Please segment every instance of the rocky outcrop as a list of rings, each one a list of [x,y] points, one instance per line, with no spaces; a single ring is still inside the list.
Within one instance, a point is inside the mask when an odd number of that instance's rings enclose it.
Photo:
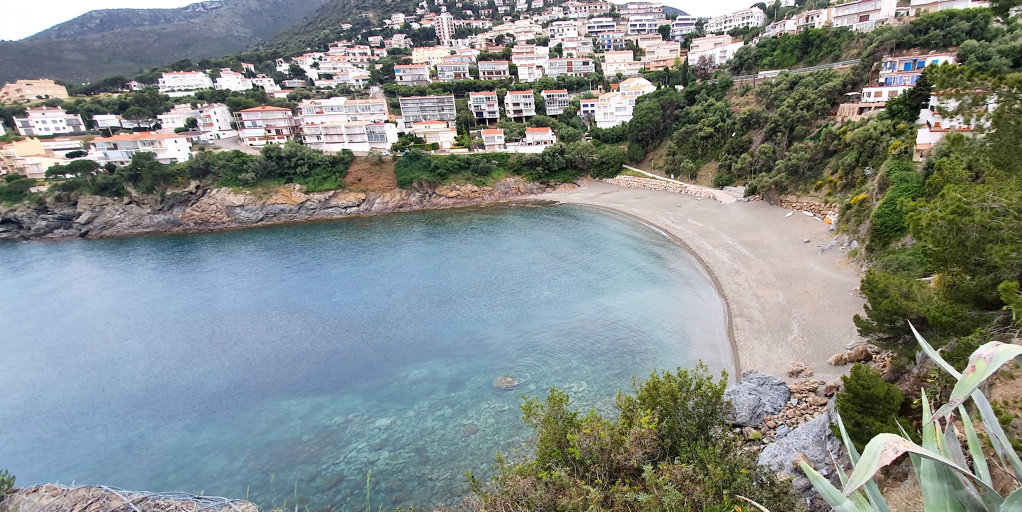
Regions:
[[[824,413],[779,437],[772,443],[765,446],[758,456],[758,463],[791,476],[793,484],[799,491],[805,493],[811,489],[811,485],[798,466],[798,460],[803,459],[824,476],[829,476],[832,471],[832,461],[840,457],[842,448],[841,442],[833,436],[830,426],[834,413],[832,407],[825,409]]]
[[[440,186],[436,188],[420,187],[415,190],[397,189],[383,193],[368,193],[339,190],[325,192],[305,193],[296,185],[283,186],[262,194],[242,192],[227,188],[201,189],[194,183],[184,189],[170,191],[160,196],[135,196],[128,198],[85,196],[72,203],[45,202],[37,205],[0,208],[0,239],[30,239],[76,237],[106,237],[158,232],[199,232],[310,220],[372,215],[394,212],[445,208],[502,202],[550,191],[550,186],[526,181],[512,176],[485,188],[470,184]]]
[[[16,490],[0,499],[0,512],[29,511],[42,512],[91,511],[159,512],[258,512],[258,508],[248,501],[179,493],[167,494],[127,491],[100,486],[68,487],[51,484],[44,484]]]
[[[790,393],[785,382],[779,378],[754,371],[745,371],[738,383],[730,384],[724,391],[724,400],[730,400],[732,407],[727,418],[733,425],[742,426],[755,426],[760,424],[764,417],[778,413],[785,405],[790,397]]]

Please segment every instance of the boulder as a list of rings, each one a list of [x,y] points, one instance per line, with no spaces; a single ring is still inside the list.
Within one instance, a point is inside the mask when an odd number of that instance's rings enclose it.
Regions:
[[[835,395],[840,389],[840,382],[836,381],[832,381],[826,384],[823,392],[826,397],[831,397]]]
[[[872,355],[865,345],[858,345],[847,352],[847,360],[852,363],[861,362],[867,362],[872,360]]]
[[[800,492],[805,492],[811,488],[809,481],[800,471],[792,469],[797,454],[804,456],[811,466],[818,469],[830,467],[832,459],[838,459],[842,446],[840,441],[834,437],[830,429],[830,424],[833,417],[832,406],[822,414],[796,428],[763,449],[759,454],[758,464],[774,470],[785,472],[793,477],[793,483]]]
[[[840,352],[831,357],[828,361],[830,365],[837,366],[843,366],[848,363],[848,359],[846,353]]]
[[[519,382],[515,379],[509,376],[500,376],[494,380],[492,384],[495,388],[503,390],[509,390],[513,389],[518,386]]]
[[[788,376],[793,378],[812,377],[814,373],[804,363],[800,362],[793,362],[788,370]]]
[[[731,401],[732,407],[727,417],[728,421],[737,426],[755,426],[760,424],[764,417],[778,413],[784,406],[791,395],[785,382],[779,378],[754,371],[745,371],[738,382],[728,386],[724,393],[724,399]]]

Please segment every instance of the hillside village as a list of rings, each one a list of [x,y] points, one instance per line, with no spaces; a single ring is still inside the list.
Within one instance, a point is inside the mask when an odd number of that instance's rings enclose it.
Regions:
[[[559,140],[576,141],[592,128],[608,129],[628,123],[638,98],[670,85],[662,73],[724,70],[740,48],[769,38],[832,26],[865,33],[887,23],[902,23],[925,12],[981,6],[984,2],[913,0],[909,7],[897,7],[895,0],[859,0],[817,9],[800,8],[785,0],[766,9],[789,14],[769,23],[763,4],[704,20],[683,13],[667,14],[662,4],[651,2],[612,3],[574,0],[544,7],[543,0],[435,3],[424,0],[411,12],[395,12],[364,30],[342,23],[352,38],[330,42],[324,50],[276,57],[270,69],[241,61],[236,67],[163,71],[150,84],[134,80],[123,84],[124,91],[155,91],[179,101],[157,111],[96,112],[90,116],[68,111],[51,100],[71,101],[66,87],[48,79],[20,80],[2,87],[0,102],[28,107],[11,119],[16,135],[27,138],[0,145],[0,171],[43,180],[47,168],[81,156],[104,164],[125,165],[137,151],[152,152],[161,163],[188,160],[197,146],[235,138],[241,145],[255,148],[294,139],[322,152],[387,153],[412,148],[443,153],[494,151],[536,154]],[[927,64],[955,63],[953,52],[883,60],[877,81],[840,106],[834,118],[840,122],[860,120],[881,110],[886,102],[912,87]],[[969,132],[965,122],[940,120],[937,96],[919,133],[916,148],[917,161],[948,131]],[[216,91],[245,93],[256,90],[266,102],[256,105],[232,105],[209,100]],[[752,77],[767,79],[778,70],[761,70]],[[529,125],[537,117],[559,121]]]

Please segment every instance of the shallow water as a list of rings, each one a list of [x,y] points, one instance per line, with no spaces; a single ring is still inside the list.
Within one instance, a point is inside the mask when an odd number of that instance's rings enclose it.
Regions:
[[[696,260],[660,233],[630,219],[585,207],[563,205],[554,207],[497,207],[397,215],[206,234],[0,245],[0,467],[11,470],[20,485],[51,482],[105,485],[159,491],[176,490],[250,499],[263,505],[304,504],[311,510],[347,510],[364,503],[366,476],[371,469],[373,506],[424,505],[455,501],[467,492],[464,470],[488,477],[496,451],[510,453],[527,445],[530,432],[520,421],[521,396],[543,396],[552,385],[569,392],[574,405],[614,415],[613,394],[654,369],[691,366],[701,358],[714,371],[731,368],[723,303]],[[492,381],[505,374],[522,382],[513,392],[493,389]]]

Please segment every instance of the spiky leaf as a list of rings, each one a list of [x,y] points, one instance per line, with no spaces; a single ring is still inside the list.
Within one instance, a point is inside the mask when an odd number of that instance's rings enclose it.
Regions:
[[[955,386],[947,403],[938,410],[934,417],[944,417],[965,401],[982,383],[992,375],[1004,364],[1022,354],[1022,346],[993,341],[985,344],[977,349],[970,357],[969,364]]]
[[[850,499],[810,466],[803,461],[800,461],[800,465],[803,471],[815,489],[826,502],[833,508],[835,512],[873,512],[869,507],[862,508]]]

